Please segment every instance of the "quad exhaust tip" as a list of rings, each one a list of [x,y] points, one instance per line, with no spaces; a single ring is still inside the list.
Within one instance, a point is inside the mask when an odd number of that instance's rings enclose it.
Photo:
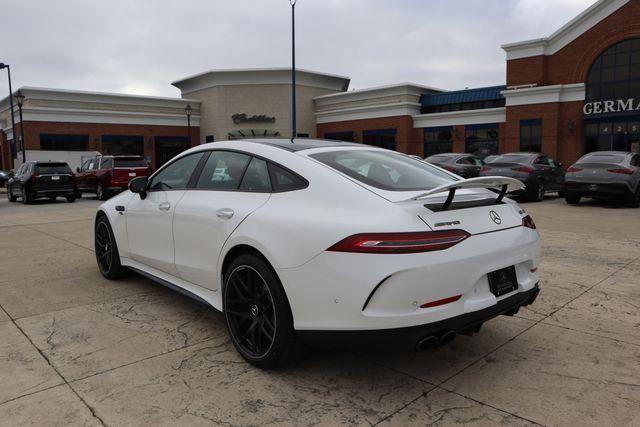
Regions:
[[[440,336],[432,335],[427,336],[418,341],[416,345],[416,351],[424,351],[436,348],[440,345],[445,345],[451,342],[457,335],[456,331],[450,330],[441,334]]]

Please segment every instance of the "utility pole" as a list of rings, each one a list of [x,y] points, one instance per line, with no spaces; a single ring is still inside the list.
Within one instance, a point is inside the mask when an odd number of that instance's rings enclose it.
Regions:
[[[289,0],[291,5],[292,17],[292,64],[291,68],[292,90],[292,123],[291,142],[293,143],[294,139],[297,135],[296,110],[296,77],[295,54],[295,7],[297,0]]]

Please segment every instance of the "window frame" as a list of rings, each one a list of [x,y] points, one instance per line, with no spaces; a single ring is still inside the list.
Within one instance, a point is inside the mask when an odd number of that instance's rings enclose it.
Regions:
[[[185,189],[179,191],[201,191],[254,193],[271,194],[282,193],[301,190],[308,188],[310,184],[307,179],[289,168],[279,163],[260,155],[245,151],[234,149],[219,148],[215,149],[200,150],[186,155],[203,154],[195,168]],[[197,183],[203,170],[205,165],[212,153],[220,151],[229,152],[233,152],[249,156],[249,161],[239,181],[238,188],[234,189],[219,189],[197,188]],[[254,157],[266,162],[271,186],[271,191],[254,190],[252,191],[239,189],[243,180],[249,165]],[[296,177],[302,184],[299,188],[276,190],[274,184],[271,174],[271,169],[270,164],[281,168]],[[155,176],[164,169],[185,156],[182,156],[165,164],[148,178],[147,192],[154,191],[178,191],[170,189],[160,190],[150,190],[149,186]]]
[[[208,159],[208,153],[201,151],[191,153],[187,154],[174,159],[171,161],[166,163],[149,177],[147,182],[146,191],[148,193],[154,192],[169,191],[185,191],[190,189],[190,186],[194,184],[194,178],[197,172],[199,177],[199,169],[204,166],[203,159]],[[197,163],[185,187],[181,189],[152,189],[151,184],[154,178],[162,171],[173,164],[185,157],[198,154],[201,156]]]
[[[539,118],[537,119],[526,119],[520,120],[519,125],[519,152],[542,152],[543,138],[543,120]],[[533,130],[534,127],[539,127],[539,136],[536,137],[535,145],[539,145],[539,147],[534,147],[534,143]],[[527,128],[527,135],[523,138],[523,130]],[[522,142],[526,139],[527,146],[525,147]]]

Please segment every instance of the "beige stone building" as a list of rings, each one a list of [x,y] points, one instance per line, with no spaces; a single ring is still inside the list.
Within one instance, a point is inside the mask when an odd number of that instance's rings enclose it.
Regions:
[[[267,69],[225,70],[212,70],[179,80],[172,84],[181,90],[182,97],[200,100],[200,135],[204,142],[260,136],[291,137],[291,70],[287,68],[271,68]],[[296,70],[297,128],[298,136],[316,137],[316,126],[314,97],[346,91],[350,80],[346,77],[303,70]]]

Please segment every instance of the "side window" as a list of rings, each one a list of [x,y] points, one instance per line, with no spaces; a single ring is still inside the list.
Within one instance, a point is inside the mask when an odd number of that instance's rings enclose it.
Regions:
[[[149,184],[149,190],[153,191],[166,190],[181,190],[186,189],[188,183],[197,165],[203,154],[202,151],[198,153],[190,154],[175,161],[164,168],[155,175],[151,180]]]
[[[479,158],[473,157],[472,159],[475,166],[484,166],[484,162]]]
[[[86,172],[88,170],[88,166],[90,162],[90,160],[87,160],[81,165],[80,170],[82,172]]]
[[[541,156],[536,159],[534,163],[538,165],[549,166],[549,160],[547,157]]]
[[[296,190],[304,188],[309,184],[305,180],[281,167],[275,165],[269,162],[269,170],[273,191],[279,192]]]
[[[634,155],[631,160],[630,163],[631,166],[640,166],[640,155]]]
[[[471,157],[463,157],[456,162],[457,164],[468,165],[474,165],[475,163]]]
[[[249,155],[228,151],[212,151],[201,173],[196,186],[197,189],[221,190],[235,190],[239,188],[241,180],[251,158]]]
[[[555,161],[556,160],[550,159],[552,158],[547,158],[547,159],[549,166],[554,167],[554,169],[557,165]]]
[[[101,160],[100,169],[111,169],[113,166],[113,158],[102,158]]]
[[[268,169],[267,162],[261,159],[254,157],[247,168],[241,183],[240,188],[241,191],[259,192],[271,192],[271,184]]]

